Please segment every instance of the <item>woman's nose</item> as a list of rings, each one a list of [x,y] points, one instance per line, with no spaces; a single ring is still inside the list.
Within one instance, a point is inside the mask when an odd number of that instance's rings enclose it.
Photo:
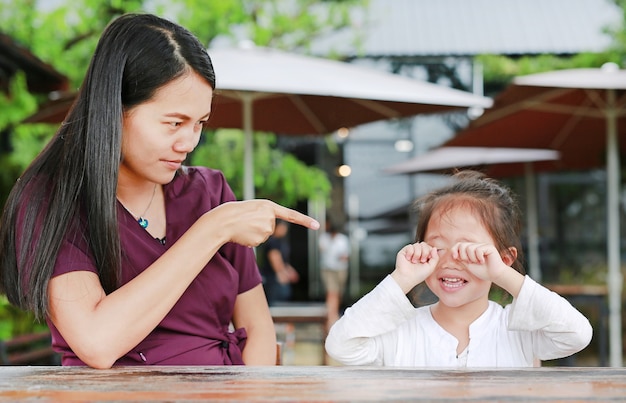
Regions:
[[[191,152],[195,147],[190,141],[179,141],[174,144],[174,149],[176,152],[187,153]]]
[[[198,143],[200,138],[200,133],[190,132],[192,133],[187,133],[179,138],[174,144],[174,151],[188,153],[194,150]]]

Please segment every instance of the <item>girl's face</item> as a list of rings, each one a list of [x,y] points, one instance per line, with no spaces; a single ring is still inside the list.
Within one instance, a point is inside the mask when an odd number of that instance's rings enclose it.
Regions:
[[[124,113],[122,139],[122,161],[120,167],[120,180],[129,183],[147,181],[163,184],[169,183],[187,156],[198,144],[203,126],[209,118],[213,93],[211,86],[195,72],[190,72],[158,89],[152,99],[129,110]]]
[[[462,262],[452,259],[450,248],[459,242],[485,243],[494,244],[494,240],[482,223],[468,207],[457,206],[443,210],[440,208],[434,211],[428,223],[424,241],[439,250],[440,261],[434,271],[425,281],[430,290],[438,297],[440,303],[448,307],[476,306],[477,310],[485,310],[492,282],[483,280],[473,275]]]

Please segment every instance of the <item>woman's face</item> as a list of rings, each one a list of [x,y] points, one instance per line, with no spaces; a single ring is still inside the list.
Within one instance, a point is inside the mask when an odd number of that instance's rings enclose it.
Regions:
[[[211,86],[195,72],[190,72],[160,88],[149,101],[136,106],[124,113],[122,147],[122,159],[120,167],[120,180],[129,183],[147,181],[163,184],[169,183],[187,156],[198,144],[203,126],[209,118],[213,93]]]
[[[471,209],[462,206],[458,206],[444,211],[435,210],[430,218],[424,238],[425,242],[439,250],[440,259],[435,270],[425,281],[430,290],[439,298],[440,303],[448,307],[454,307],[467,306],[475,303],[478,309],[484,309],[488,299],[488,294],[492,283],[481,279],[471,273],[462,262],[452,259],[449,249],[459,242],[466,242],[495,244],[493,239],[483,224]]]

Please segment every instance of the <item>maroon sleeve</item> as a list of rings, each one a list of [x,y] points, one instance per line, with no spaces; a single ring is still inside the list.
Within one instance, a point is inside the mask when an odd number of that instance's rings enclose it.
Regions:
[[[52,276],[53,277],[63,274],[75,271],[89,271],[97,273],[97,269],[87,241],[84,236],[79,230],[75,229],[68,231],[60,247]]]

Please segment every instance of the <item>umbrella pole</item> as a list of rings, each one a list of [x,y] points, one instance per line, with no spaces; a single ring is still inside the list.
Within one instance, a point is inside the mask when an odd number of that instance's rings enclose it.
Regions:
[[[355,298],[360,295],[360,257],[358,231],[359,201],[358,196],[354,194],[350,194],[348,198],[349,237],[350,245],[349,274],[349,280],[348,291],[350,297]]]
[[[527,231],[529,258],[529,276],[538,282],[541,282],[541,272],[539,254],[539,245],[536,189],[535,178],[532,162],[528,162],[524,164],[525,174],[527,213]]]
[[[616,90],[607,90],[607,102],[608,106],[606,111],[607,129],[607,214],[608,221],[607,228],[607,241],[608,269],[607,282],[609,298],[609,328],[610,366],[615,367],[621,367],[623,358],[622,345],[621,303],[622,279],[620,259],[620,235],[619,214],[620,210],[619,201],[620,173],[617,132],[617,112],[615,106]]]
[[[253,115],[252,107],[254,96],[252,93],[241,93],[243,113],[244,143],[244,167],[243,194],[244,200],[254,199],[255,195],[253,169],[254,171],[253,150],[253,127],[252,129]]]

